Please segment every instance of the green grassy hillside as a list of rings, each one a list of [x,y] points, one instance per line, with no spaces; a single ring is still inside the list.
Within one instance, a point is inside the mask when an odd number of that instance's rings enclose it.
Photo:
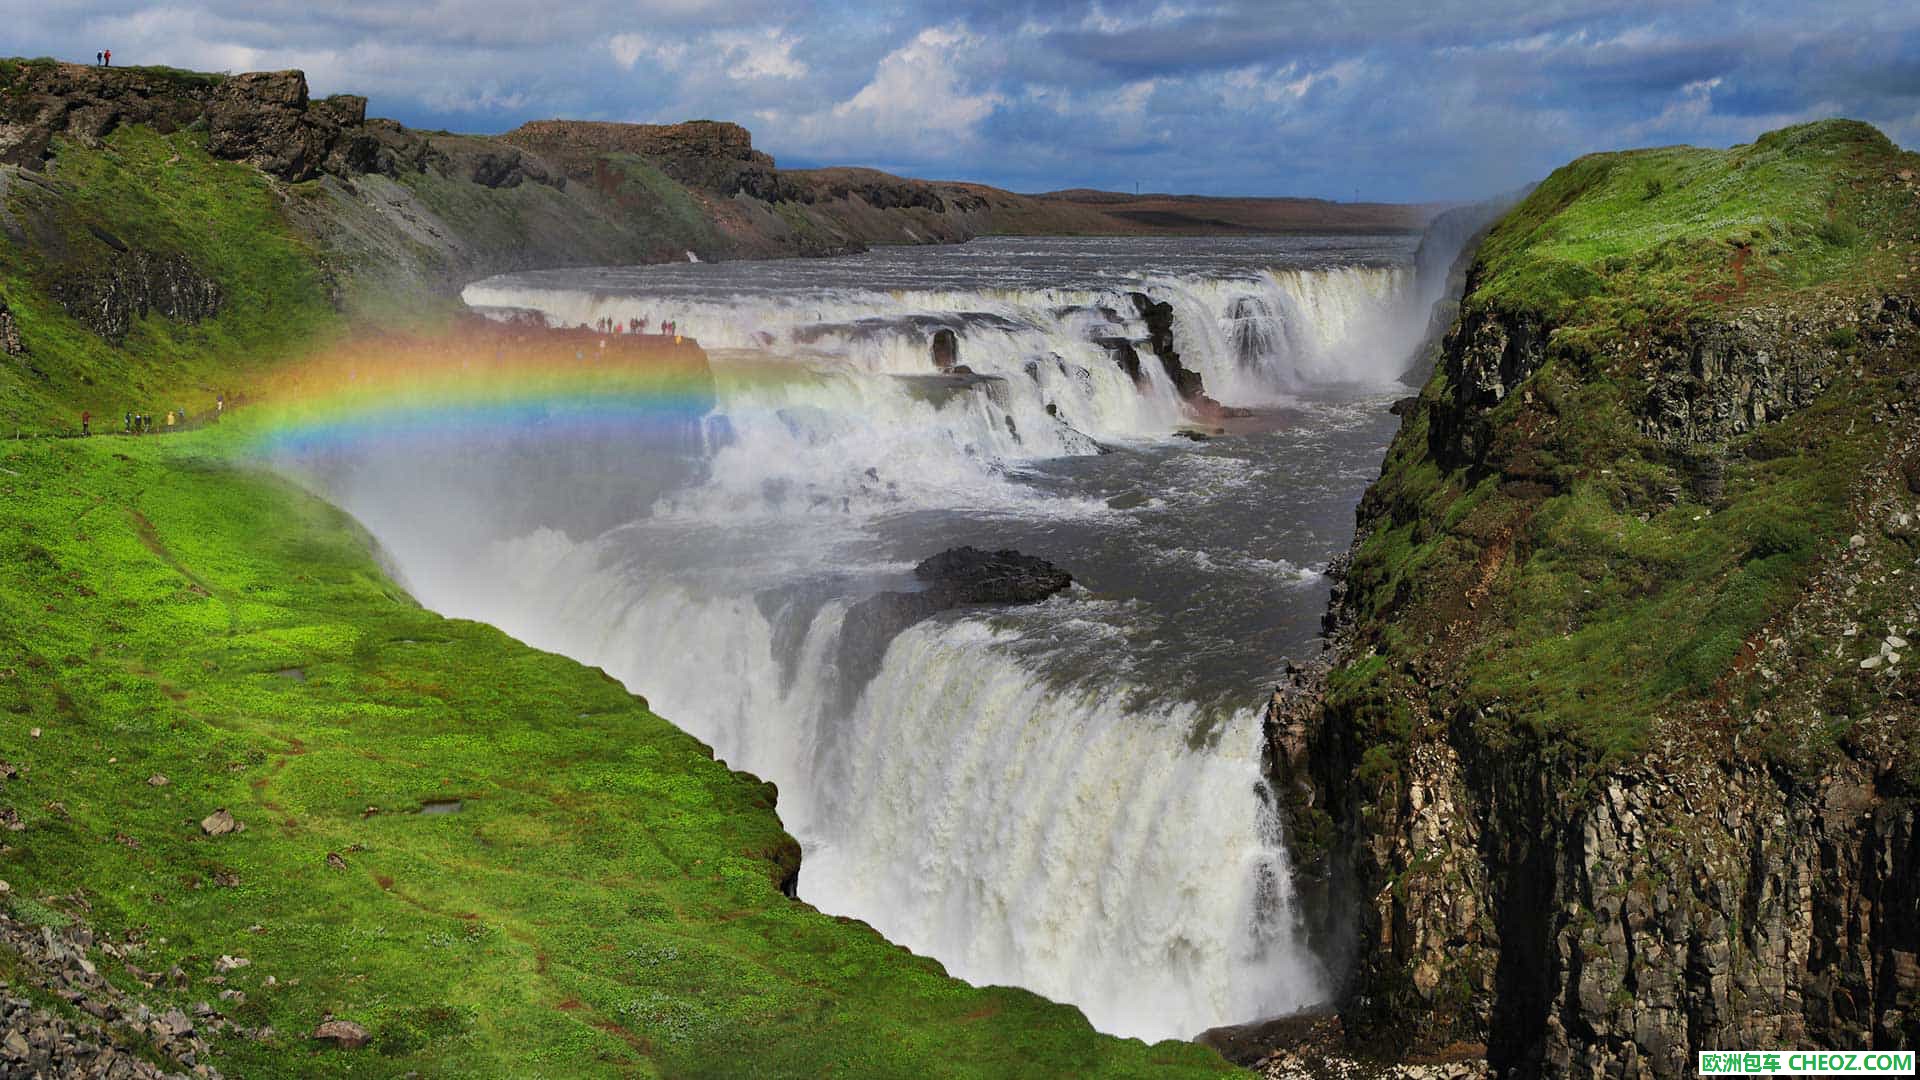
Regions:
[[[1588,155],[1556,171],[1499,224],[1480,250],[1481,265],[1469,303],[1535,309],[1570,330],[1632,329],[1640,319],[1702,317],[1834,282],[1849,292],[1895,283],[1913,256],[1911,193],[1894,177],[1904,156],[1875,128],[1855,121],[1833,120],[1774,131],[1749,144],[1723,150],[1683,147]]]
[[[0,431],[78,431],[80,410],[91,410],[100,426],[119,429],[124,411],[210,410],[217,393],[241,390],[257,375],[303,349],[322,343],[341,329],[314,253],[286,220],[274,182],[248,166],[215,160],[206,153],[204,134],[187,131],[164,136],[135,127],[121,129],[95,150],[65,142],[43,177],[14,173],[3,185],[6,230],[0,241],[0,296],[16,321],[26,352],[0,359]],[[107,275],[128,259],[125,249],[181,257],[220,287],[220,312],[198,324],[152,316],[136,319],[123,343],[104,340],[54,298],[60,283]]]
[[[245,1003],[220,1006],[236,1023],[277,1036],[216,1038],[215,1064],[232,1075],[623,1076],[1039,1076],[1203,1074],[1225,1068],[1212,1051],[1175,1042],[1156,1047],[1095,1035],[1077,1011],[1013,989],[972,989],[853,921],[828,918],[778,891],[798,852],[775,818],[772,786],[733,771],[599,672],[525,647],[483,625],[442,619],[415,606],[374,565],[366,537],[344,516],[271,476],[229,463],[228,438],[208,432],[173,437],[34,440],[0,446],[0,746],[20,774],[0,794],[25,822],[0,860],[16,919],[57,926],[79,916],[113,937],[137,928],[149,943],[139,967],[188,971],[191,986],[142,992],[151,1005],[215,1000],[218,989],[242,989]],[[366,1051],[318,1051],[306,1035],[328,1012],[364,1024],[375,1037]],[[222,806],[248,828],[208,838],[197,823]],[[206,981],[223,953],[252,961],[219,986]],[[458,813],[421,814],[426,803],[462,799]],[[136,989],[125,969],[101,957],[103,972]]]
[[[776,817],[772,787],[713,762],[709,751],[598,672],[418,608],[377,567],[368,538],[341,514],[242,461],[243,410],[212,429],[159,437],[60,438],[90,409],[97,431],[118,431],[123,411],[209,413],[217,392],[237,402],[295,359],[355,332],[333,303],[364,291],[389,237],[342,210],[334,180],[285,184],[207,154],[204,132],[123,127],[95,147],[60,141],[44,174],[0,167],[0,293],[25,349],[0,358],[0,422],[31,437],[0,442],[0,757],[21,774],[0,784],[0,804],[24,829],[0,834],[0,909],[27,925],[89,925],[105,941],[144,940],[136,967],[154,973],[179,965],[190,981],[147,988],[127,963],[96,951],[100,972],[156,1009],[210,1002],[247,1033],[216,1036],[210,1065],[243,1076],[1039,1076],[1216,1074],[1229,1068],[1213,1051],[1180,1042],[1151,1047],[1094,1033],[1078,1011],[1011,988],[970,988],[855,922],[825,916],[782,894],[799,854]],[[200,321],[135,314],[117,341],[61,301],[79,284],[106,298],[142,257],[164,258],[181,283],[218,289],[219,312]],[[468,211],[486,227],[538,229],[557,197],[544,186],[477,204],[479,187],[417,176],[415,197],[453,219]],[[636,230],[712,230],[652,172],[634,163],[619,197],[666,208]],[[0,946],[0,987],[72,1015],[24,961]],[[361,1051],[326,1050],[307,1036],[329,1013],[367,1026],[374,1042]],[[198,822],[223,806],[248,828],[210,838]],[[421,317],[397,285],[386,296],[395,316]],[[246,956],[248,967],[216,976],[220,955]],[[425,804],[461,799],[458,813],[420,814]]]
[[[1657,716],[1705,703],[1748,705],[1739,652],[1803,592],[1816,565],[1852,532],[1867,466],[1885,459],[1896,431],[1883,411],[1914,364],[1909,345],[1887,349],[1861,306],[1920,285],[1920,199],[1910,178],[1920,162],[1862,123],[1833,121],[1787,129],[1730,150],[1668,148],[1584,157],[1553,174],[1494,228],[1481,249],[1450,350],[1457,362],[1435,371],[1364,509],[1369,521],[1350,574],[1366,655],[1335,676],[1336,699],[1377,732],[1371,756],[1385,770],[1410,732],[1406,700],[1429,698],[1431,687],[1457,688],[1481,714],[1570,741],[1582,755],[1632,755],[1644,746]],[[1783,408],[1726,437],[1672,430],[1658,398],[1663,384],[1700,398],[1737,379],[1785,381],[1789,363],[1818,374],[1818,391],[1804,408]],[[1539,344],[1500,400],[1473,402],[1461,364],[1515,365],[1528,334]],[[1746,370],[1688,370],[1723,337]],[[1471,424],[1488,433],[1476,453],[1462,450],[1456,433]],[[1816,662],[1830,673],[1853,659]]]

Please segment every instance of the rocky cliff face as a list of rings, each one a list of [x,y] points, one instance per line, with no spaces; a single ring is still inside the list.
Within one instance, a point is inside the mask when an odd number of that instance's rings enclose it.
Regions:
[[[1128,294],[1139,314],[1145,322],[1149,332],[1148,344],[1160,361],[1173,385],[1183,398],[1190,399],[1202,394],[1204,390],[1200,374],[1184,367],[1175,345],[1172,331],[1174,310],[1170,303],[1155,300],[1143,293],[1135,292]]]
[[[63,144],[104,152],[117,131],[135,126],[187,139],[217,159],[247,163],[281,183],[285,216],[314,244],[337,304],[355,315],[383,319],[450,295],[474,279],[510,270],[682,260],[689,252],[704,260],[843,254],[878,244],[954,243],[993,231],[1087,233],[1243,231],[1248,227],[1206,217],[1166,230],[1101,204],[1020,195],[977,185],[911,180],[864,169],[781,170],[738,124],[709,121],[662,125],[540,120],[498,137],[416,131],[367,115],[367,99],[349,94],[314,100],[300,71],[212,75],[157,68],[102,68],[43,61],[0,60],[0,165],[46,171]],[[1301,200],[1242,200],[1233,212],[1256,222],[1270,209],[1283,227],[1412,228],[1423,218],[1415,208],[1373,207],[1357,217],[1347,208]]]
[[[772,157],[753,148],[748,130],[734,123],[707,121],[663,125],[551,120],[527,123],[501,137],[503,142],[531,150],[562,165],[571,179],[591,179],[596,161],[609,153],[642,156],[657,162],[663,172],[681,184],[727,196],[742,194],[773,203],[793,197],[795,186],[781,176]]]
[[[1360,956],[1346,1015],[1350,1025],[1415,1045],[1483,1041],[1496,1068],[1508,1076],[1690,1076],[1699,1049],[1782,1047],[1912,1047],[1920,1034],[1913,1008],[1920,999],[1920,917],[1911,884],[1920,870],[1913,800],[1872,763],[1852,762],[1788,784],[1764,768],[1672,753],[1595,781],[1537,752],[1477,738],[1471,717],[1411,746],[1394,781],[1338,794],[1331,808],[1358,883]],[[1337,767],[1340,750],[1322,745],[1310,751],[1322,784],[1353,785],[1356,769]]]
[[[327,172],[343,175],[401,168],[411,145],[420,142],[389,122],[367,125],[365,98],[345,95],[311,102],[304,74],[297,71],[259,72],[228,76],[204,76],[146,69],[114,69],[65,64],[24,63],[11,71],[6,94],[0,97],[0,162],[38,169],[53,152],[55,137],[65,137],[93,145],[123,125],[140,124],[165,133],[201,125],[207,132],[209,150],[217,157],[248,162],[285,181],[305,181]]]
[[[960,186],[926,184],[862,170],[781,171],[738,125],[706,121],[659,125],[551,121],[528,124],[499,138],[419,132],[366,115],[366,98],[348,95],[312,100],[303,73],[291,71],[212,76],[157,69],[101,68],[33,61],[0,61],[0,163],[44,171],[63,140],[96,150],[124,126],[203,135],[206,152],[219,159],[246,163],[303,193],[285,203],[288,214],[320,249],[344,305],[375,307],[422,293],[448,293],[479,276],[511,269],[684,259],[689,250],[706,259],[830,254],[861,250],[869,243],[951,242],[970,238],[990,226],[987,199]]]
[[[12,357],[26,352],[15,318],[7,307],[4,300],[0,300],[0,352]]]
[[[1907,643],[1920,618],[1920,588],[1912,578],[1920,509],[1920,315],[1904,282],[1920,252],[1895,243],[1920,215],[1920,192],[1892,178],[1904,159],[1884,151],[1836,183],[1874,192],[1879,233],[1859,245],[1847,273],[1805,290],[1747,290],[1739,245],[1703,250],[1700,299],[1678,312],[1642,292],[1558,307],[1524,301],[1516,235],[1539,236],[1588,192],[1558,190],[1522,205],[1473,266],[1460,314],[1359,515],[1359,538],[1329,614],[1330,662],[1290,676],[1266,713],[1272,766],[1285,801],[1317,938],[1350,974],[1341,1010],[1349,1033],[1420,1050],[1483,1043],[1495,1071],[1508,1076],[1673,1077],[1691,1075],[1697,1050],[1791,1047],[1910,1048],[1920,1045],[1920,719]]]
[[[152,314],[181,322],[196,323],[217,316],[223,301],[218,283],[197,269],[186,256],[128,249],[122,244],[106,260],[82,269],[64,271],[53,281],[52,296],[69,314],[105,340],[118,344],[130,333],[134,319]]]

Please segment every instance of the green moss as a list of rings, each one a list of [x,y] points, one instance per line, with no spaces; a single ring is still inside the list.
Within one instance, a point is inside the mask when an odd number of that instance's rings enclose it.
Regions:
[[[710,250],[718,243],[712,222],[687,188],[674,181],[642,156],[619,154],[602,159],[621,177],[616,197],[622,207],[631,210],[637,217],[635,225],[654,238],[663,253],[671,257],[689,249]]]
[[[204,136],[189,131],[163,136],[142,127],[121,128],[98,150],[63,141],[48,172],[63,188],[57,199],[35,184],[9,185],[7,210],[45,239],[36,245],[0,245],[0,294],[13,314],[28,353],[24,362],[0,364],[0,424],[13,431],[77,431],[82,409],[93,412],[97,427],[119,428],[121,414],[130,410],[159,414],[177,406],[198,414],[210,411],[216,394],[242,392],[253,379],[336,332],[339,326],[314,257],[283,218],[270,180],[254,169],[213,159],[205,150]],[[51,299],[55,283],[63,277],[103,271],[120,255],[99,233],[139,250],[184,256],[221,288],[220,314],[195,326],[152,315],[138,319],[126,341],[115,345],[100,338]]]
[[[1853,325],[1837,325],[1818,343],[1870,362],[1858,376],[1842,369],[1813,405],[1724,446],[1667,447],[1641,433],[1650,334],[1681,338],[1747,307],[1843,311],[1849,299],[1891,288],[1920,251],[1920,215],[1894,173],[1915,163],[1868,126],[1833,120],[1789,129],[1725,151],[1673,148],[1586,157],[1556,172],[1492,230],[1476,264],[1466,310],[1527,319],[1548,330],[1544,364],[1486,414],[1492,438],[1485,469],[1442,470],[1434,454],[1431,410],[1453,407],[1444,366],[1421,393],[1425,405],[1391,446],[1382,476],[1367,496],[1374,513],[1350,572],[1363,637],[1380,655],[1335,680],[1330,701],[1363,731],[1365,777],[1390,777],[1407,739],[1401,721],[1379,703],[1406,691],[1407,669],[1436,669],[1460,695],[1442,709],[1473,708],[1490,741],[1516,734],[1570,748],[1591,765],[1639,754],[1656,720],[1740,692],[1742,656],[1761,629],[1801,595],[1823,556],[1852,530],[1859,477],[1887,452],[1886,427],[1872,419],[1902,368],[1865,356]]]
[[[1857,191],[1859,176],[1896,152],[1884,136],[1868,125],[1835,119],[1789,128],[1723,151],[1681,147],[1592,155],[1557,170],[1492,230],[1481,251],[1481,273],[1469,302],[1540,311],[1561,324],[1616,323],[1631,310],[1677,319],[1713,307],[1729,293],[1753,287],[1804,287],[1862,275],[1856,249],[1865,230],[1883,226],[1897,209],[1898,194],[1884,190]],[[1895,272],[1897,259],[1874,259],[1874,273]]]
[[[366,538],[351,520],[271,476],[228,464],[227,433],[1,443],[0,708],[8,759],[24,771],[4,794],[28,822],[6,862],[14,913],[37,923],[64,919],[58,898],[83,889],[92,923],[110,932],[146,927],[148,969],[178,963],[195,977],[179,1003],[213,997],[211,960],[224,952],[253,961],[226,984],[248,994],[235,1019],[285,1033],[269,1043],[217,1038],[212,1061],[231,1075],[334,1076],[350,1061],[301,1037],[328,1011],[366,1024],[382,1071],[440,1076],[972,1076],[1187,1075],[1227,1071],[1213,1052],[1178,1042],[1151,1047],[1095,1034],[1077,1011],[1012,988],[970,988],[855,922],[828,918],[778,892],[776,858],[793,846],[772,811],[770,786],[713,762],[710,752],[596,671],[525,647],[484,625],[442,619],[411,604],[371,561]],[[195,823],[222,805],[248,826],[244,833],[207,839]],[[425,799],[461,797],[459,814],[413,814]]]

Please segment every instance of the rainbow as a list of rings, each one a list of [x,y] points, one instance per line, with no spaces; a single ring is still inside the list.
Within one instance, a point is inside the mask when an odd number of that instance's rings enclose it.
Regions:
[[[682,437],[711,411],[716,396],[705,352],[690,341],[674,338],[570,332],[518,332],[503,330],[468,331],[437,338],[384,338],[351,342],[277,374],[263,386],[248,411],[254,440],[267,452],[303,455],[337,448],[416,443],[445,444],[487,439],[490,435],[607,436],[640,441]],[[792,377],[775,365],[747,377],[769,379]]]

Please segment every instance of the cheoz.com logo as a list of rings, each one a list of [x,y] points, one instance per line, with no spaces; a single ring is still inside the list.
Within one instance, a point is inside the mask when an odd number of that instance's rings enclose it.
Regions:
[[[1698,1056],[1698,1070],[1700,1075],[1729,1076],[1799,1075],[1804,1076],[1910,1076],[1915,1074],[1915,1051],[1796,1051],[1778,1050],[1774,1051],[1701,1051]]]

